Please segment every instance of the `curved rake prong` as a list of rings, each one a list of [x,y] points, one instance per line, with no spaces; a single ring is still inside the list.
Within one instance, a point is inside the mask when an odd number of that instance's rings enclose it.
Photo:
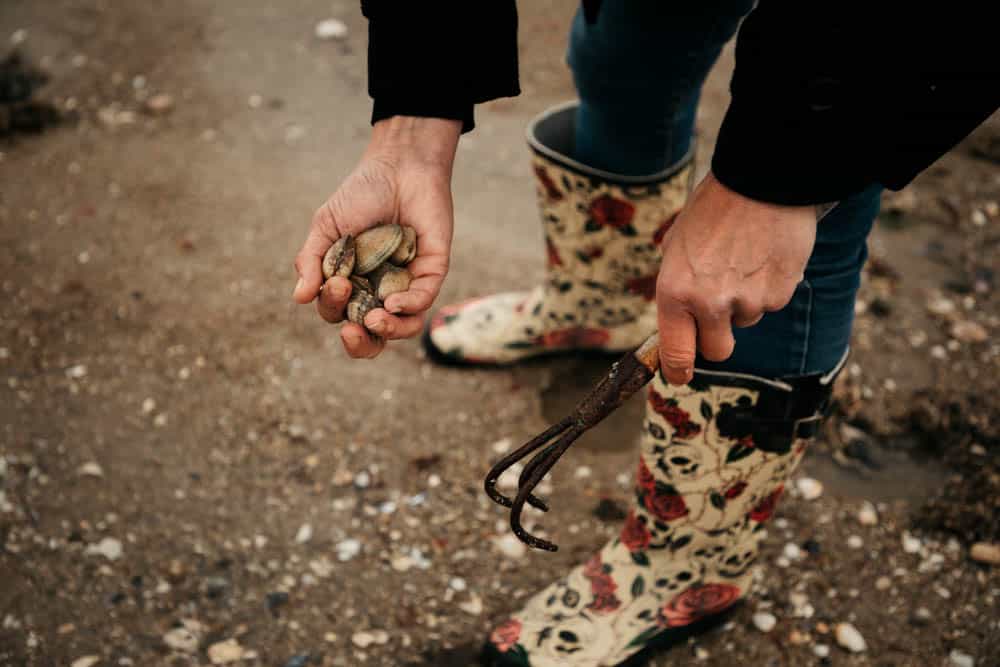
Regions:
[[[528,546],[554,552],[558,547],[553,543],[531,535],[523,527],[520,520],[525,502],[543,511],[549,510],[547,504],[532,493],[535,488],[570,446],[584,432],[601,421],[648,382],[655,374],[659,366],[658,347],[658,335],[654,333],[640,346],[614,363],[606,376],[579,404],[572,413],[502,459],[490,469],[484,483],[485,492],[495,502],[511,509],[510,524],[515,535]],[[532,455],[519,476],[517,494],[513,500],[500,493],[496,486],[501,475],[516,463]]]
[[[513,501],[502,494],[496,489],[496,484],[503,473],[513,465],[541,447],[548,445],[550,441],[572,425],[572,417],[567,417],[549,428],[518,449],[504,457],[488,471],[484,484],[485,493],[495,502],[505,507],[511,507]],[[548,508],[543,502],[532,496],[527,500],[533,505],[544,511]]]
[[[532,535],[523,527],[520,520],[524,505],[534,488],[549,471],[569,447],[586,430],[577,425],[573,425],[561,435],[553,445],[541,452],[528,464],[532,469],[532,473],[519,488],[518,493],[511,507],[510,518],[510,524],[513,531],[520,540],[529,546],[548,551],[555,552],[559,548],[553,543]]]

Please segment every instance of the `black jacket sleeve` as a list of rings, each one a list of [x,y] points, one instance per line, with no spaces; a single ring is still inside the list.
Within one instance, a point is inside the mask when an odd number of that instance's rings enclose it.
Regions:
[[[762,0],[744,22],[737,37],[736,68],[731,87],[732,101],[722,126],[711,165],[716,178],[732,189],[755,199],[792,205],[838,201],[870,184],[877,183],[899,190],[986,119],[1000,104],[1000,65],[986,5],[971,11],[938,3],[858,2],[809,3],[798,0]]]
[[[368,72],[368,92],[374,101],[372,123],[397,114],[463,120],[463,132],[474,128],[473,106],[495,98],[519,95],[517,47],[517,14],[514,0],[482,0],[475,2],[456,0],[362,0],[362,11],[369,21]]]

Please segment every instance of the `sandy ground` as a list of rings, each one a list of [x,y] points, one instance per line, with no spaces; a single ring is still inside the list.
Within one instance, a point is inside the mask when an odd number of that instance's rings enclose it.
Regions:
[[[631,403],[587,438],[555,474],[550,531],[564,547],[556,554],[519,552],[506,538],[505,514],[480,493],[481,477],[503,448],[528,438],[566,411],[607,362],[565,359],[496,371],[432,367],[415,342],[395,344],[375,362],[351,362],[342,353],[333,330],[290,301],[292,261],[313,211],[351,168],[366,141],[365,24],[354,2],[180,1],[157,9],[111,0],[8,0],[0,6],[0,39],[27,37],[20,48],[53,77],[42,93],[72,117],[56,129],[0,144],[0,665],[127,665],[207,665],[229,639],[246,665],[469,665],[487,630],[539,587],[598,547],[618,526],[603,509],[626,504],[642,401]],[[726,626],[655,659],[653,665],[899,665],[1000,665],[999,570],[969,558],[971,544],[1000,539],[996,266],[1000,236],[999,124],[995,120],[886,206],[862,292],[852,365],[838,389],[839,412],[801,474],[821,479],[826,492],[811,502],[792,492],[770,530],[756,594]],[[572,1],[522,3],[523,96],[481,108],[478,131],[462,140],[455,178],[457,225],[453,265],[441,302],[517,285],[541,276],[541,246],[522,132],[530,116],[573,93],[562,56]],[[709,148],[726,102],[728,52],[708,82],[699,123],[703,147]],[[831,636],[839,622],[852,622],[867,640],[867,651],[850,655]],[[350,29],[343,41],[316,40],[313,25],[333,15]],[[143,108],[159,92],[171,95],[174,108],[159,115]],[[778,619],[769,634],[754,628],[752,615],[766,610]],[[876,509],[874,525],[857,520],[866,501]]]

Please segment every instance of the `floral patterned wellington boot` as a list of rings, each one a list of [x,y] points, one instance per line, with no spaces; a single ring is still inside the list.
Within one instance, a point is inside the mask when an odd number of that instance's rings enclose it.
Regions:
[[[699,371],[685,387],[670,387],[658,373],[650,386],[639,458],[635,501],[618,536],[582,565],[531,598],[525,607],[493,630],[484,651],[485,663],[493,667],[600,667],[644,664],[652,649],[672,645],[713,624],[748,592],[763,526],[772,515],[786,483],[820,425],[839,366],[829,374],[772,380],[746,375]]]
[[[685,202],[694,170],[690,155],[661,173],[640,177],[621,176],[588,167],[570,158],[576,103],[568,103],[545,112],[531,123],[528,132],[547,251],[547,274],[545,282],[531,291],[503,293],[474,299],[441,308],[432,319],[423,341],[431,357],[446,363],[506,364],[541,354],[575,350],[621,352],[639,345],[656,327],[654,292],[660,262],[659,241]]]

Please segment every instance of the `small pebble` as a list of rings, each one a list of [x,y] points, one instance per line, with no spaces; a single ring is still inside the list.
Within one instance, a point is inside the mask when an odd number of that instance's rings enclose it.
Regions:
[[[853,549],[858,549],[862,548],[864,544],[862,538],[856,535],[851,535],[847,540],[847,546]]]
[[[953,649],[948,656],[950,664],[954,667],[975,667],[975,661],[973,657],[957,649]]]
[[[359,648],[363,649],[368,647],[375,643],[375,638],[371,633],[362,631],[363,632],[357,632],[352,635],[352,643]]]
[[[170,649],[186,653],[193,653],[197,652],[199,644],[199,639],[193,632],[186,627],[181,626],[172,629],[163,636],[163,641]]]
[[[100,661],[100,656],[94,655],[89,655],[78,658],[71,663],[71,667],[92,667]]]
[[[752,621],[755,627],[762,632],[766,633],[771,631],[775,627],[777,620],[775,616],[768,612],[760,612],[753,614]]]
[[[170,112],[174,107],[174,100],[172,96],[166,93],[159,93],[149,98],[145,103],[144,107],[147,112],[153,115],[162,115]]]
[[[700,661],[707,660],[710,656],[708,651],[701,647],[695,647],[695,658]]]
[[[853,653],[859,653],[867,650],[867,645],[861,633],[850,623],[843,622],[836,625],[835,630],[835,636],[838,644],[847,650]]]
[[[458,592],[466,591],[467,585],[466,581],[462,578],[458,577],[453,577],[449,582],[449,587]]]
[[[933,617],[930,611],[924,607],[920,607],[915,610],[911,616],[910,621],[913,625],[920,626],[927,626],[931,624]]]
[[[884,591],[889,589],[892,585],[890,577],[882,576],[876,580],[875,585],[876,589],[880,591]]]
[[[244,649],[234,637],[226,640],[213,644],[207,648],[208,657],[213,664],[227,664],[241,660],[244,656]]]
[[[814,500],[820,497],[823,492],[823,484],[814,478],[803,477],[796,480],[796,487],[803,498],[808,501]]]
[[[393,570],[401,572],[408,572],[414,565],[413,561],[409,556],[403,555],[392,559],[390,564]]]
[[[310,654],[299,654],[292,657],[285,663],[283,667],[307,667],[311,658]]]
[[[312,525],[305,523],[300,526],[295,537],[295,542],[301,544],[305,543],[311,540],[313,533]]]
[[[783,553],[785,557],[792,561],[795,561],[801,558],[802,552],[799,546],[793,543],[787,543],[783,549]]]
[[[986,564],[995,565],[1000,565],[1000,544],[994,543],[979,542],[972,545],[970,552],[970,556],[974,561]]]
[[[80,476],[103,477],[103,471],[100,465],[96,462],[91,461],[83,464],[77,469],[77,474]]]
[[[65,373],[68,378],[75,379],[79,379],[85,377],[87,374],[87,366],[82,364],[77,364],[66,369]]]
[[[493,443],[491,447],[494,453],[499,454],[506,454],[511,448],[513,444],[512,440],[509,438],[504,438]]]
[[[588,466],[580,466],[575,469],[574,477],[577,479],[589,479],[592,475],[592,469]]]
[[[325,556],[322,556],[321,558],[313,560],[309,562],[309,568],[314,575],[321,578],[327,578],[333,573],[335,565]],[[338,549],[338,555],[340,550]]]
[[[922,547],[921,541],[907,532],[902,533],[902,547],[905,553],[914,554],[919,553]]]
[[[360,541],[356,539],[350,538],[339,542],[336,546],[338,560],[345,562],[350,560],[357,556],[361,551],[362,546]]]
[[[439,475],[435,474],[430,474],[427,480],[428,488],[435,488],[439,487],[442,481]]]
[[[118,560],[123,554],[123,550],[122,543],[117,539],[110,537],[104,537],[96,544],[88,545],[85,551],[85,555],[100,555],[112,561]]]
[[[315,33],[316,37],[322,40],[340,40],[345,38],[348,33],[348,29],[345,23],[335,18],[330,18],[318,22],[315,27]]]
[[[371,483],[371,475],[366,471],[361,471],[355,475],[354,480],[354,486],[360,489],[364,489],[369,487]]]
[[[471,615],[480,615],[483,610],[483,603],[481,598],[473,592],[467,602],[459,603],[458,608]]]
[[[876,508],[872,503],[865,501],[860,508],[857,517],[860,525],[871,526],[878,524],[878,516]]]
[[[494,539],[494,544],[503,556],[510,558],[520,558],[524,556],[526,552],[526,546],[515,535],[507,533]]]
[[[952,337],[960,341],[970,343],[980,343],[989,340],[989,334],[985,327],[978,323],[968,320],[963,320],[954,323],[950,329],[950,333]]]
[[[829,645],[824,644],[816,644],[813,648],[813,652],[816,657],[823,659],[828,657],[830,653]]]

